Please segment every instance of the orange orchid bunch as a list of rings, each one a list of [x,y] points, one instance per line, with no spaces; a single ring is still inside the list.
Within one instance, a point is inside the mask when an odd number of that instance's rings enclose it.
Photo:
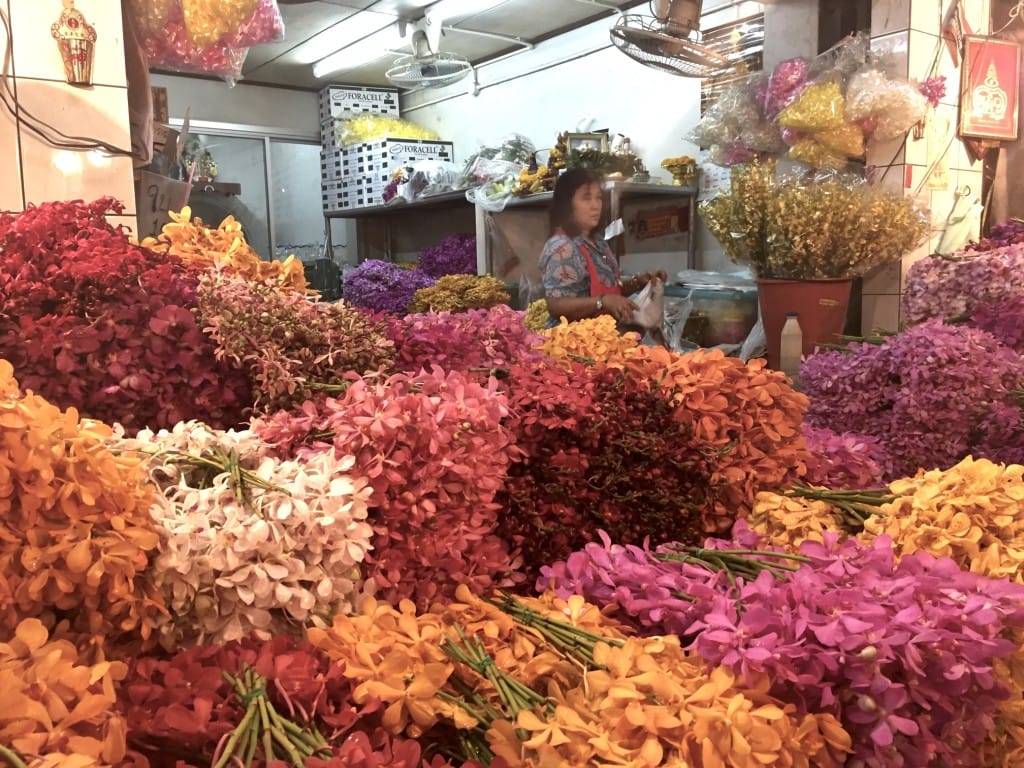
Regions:
[[[558,326],[541,330],[540,333],[546,337],[546,341],[541,344],[540,350],[549,357],[564,364],[581,360],[596,364],[620,365],[622,360],[638,347],[639,337],[636,333],[619,333],[614,318],[605,315],[594,318],[586,319],[571,323],[562,318]]]
[[[303,264],[292,255],[283,261],[264,261],[247,242],[241,224],[230,215],[216,228],[205,225],[200,218],[191,219],[191,207],[186,206],[178,213],[168,213],[171,219],[157,236],[144,239],[141,244],[145,248],[177,257],[187,264],[193,264],[203,267],[223,267],[248,280],[256,282],[272,282],[282,289],[306,293],[307,287]]]
[[[614,764],[639,768],[661,766],[838,766],[850,748],[850,737],[831,715],[802,715],[770,696],[767,678],[745,684],[724,668],[709,669],[701,657],[683,650],[677,637],[631,638],[623,626],[577,596],[562,600],[549,593],[539,598],[479,599],[462,586],[454,602],[417,615],[407,600],[396,609],[368,599],[360,615],[336,618],[332,628],[310,630],[310,640],[338,663],[355,683],[355,703],[382,702],[384,727],[394,735],[430,736],[434,727],[455,728],[468,742],[470,734],[484,735],[487,757],[501,757],[509,767],[542,768],[571,765]]]
[[[92,665],[83,663],[74,645],[66,640],[51,640],[44,625],[37,619],[26,619],[18,623],[9,642],[0,644],[0,688],[3,704],[0,708],[0,764],[36,768],[101,768],[122,764],[126,751],[125,721],[116,712],[115,684],[125,678],[128,669],[123,662],[102,661]]]
[[[801,431],[801,424],[808,405],[808,398],[792,388],[783,374],[768,369],[764,360],[754,359],[745,363],[738,358],[725,356],[720,350],[700,350],[683,355],[658,347],[639,346],[625,360],[625,370],[659,384],[675,406],[675,417],[687,420],[692,426],[695,439],[718,452],[712,482],[717,492],[716,502],[704,529],[710,535],[727,531],[737,516],[743,518],[750,512],[760,491],[782,487],[804,474],[809,456]]]
[[[26,618],[39,618],[49,630],[71,636],[79,644],[115,642],[146,645],[165,606],[143,575],[159,542],[149,510],[155,495],[138,460],[115,455],[104,444],[113,431],[102,423],[80,418],[75,409],[62,410],[32,392],[19,394],[10,364],[0,359],[0,425],[4,438],[0,446],[0,607],[0,625],[10,630]]]

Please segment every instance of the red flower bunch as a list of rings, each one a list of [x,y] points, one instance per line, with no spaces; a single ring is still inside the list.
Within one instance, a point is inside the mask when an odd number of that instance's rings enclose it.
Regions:
[[[258,436],[285,451],[296,450],[300,459],[329,446],[309,442],[310,436],[329,435],[338,456],[355,455],[355,474],[367,477],[373,490],[368,518],[375,528],[373,547],[364,564],[364,575],[375,582],[377,596],[393,603],[407,597],[424,609],[435,600],[452,595],[460,583],[484,595],[497,587],[507,587],[519,580],[517,557],[497,534],[499,506],[494,499],[502,487],[511,458],[516,452],[511,434],[501,423],[508,415],[507,402],[493,379],[483,384],[459,372],[446,372],[437,367],[417,374],[398,374],[376,384],[362,377],[352,382],[341,399],[329,398],[320,403],[306,402],[299,411],[279,413],[253,425]]]
[[[255,282],[226,272],[209,271],[204,277],[199,290],[199,314],[217,346],[217,356],[243,368],[251,379],[257,407],[261,412],[307,400],[313,393],[310,384],[338,384],[347,372],[363,373],[391,367],[394,345],[385,337],[385,326],[361,311],[345,305],[316,301],[296,291],[282,289],[272,281]]]
[[[315,723],[329,741],[341,739],[365,717],[374,724],[377,705],[372,701],[358,711],[351,702],[352,683],[343,676],[342,669],[309,643],[282,636],[266,642],[249,638],[219,646],[197,646],[167,659],[141,657],[131,661],[128,675],[118,690],[119,706],[128,725],[128,747],[134,754],[136,765],[163,768],[208,766],[218,744],[240,724],[246,709],[224,674],[237,677],[250,668],[265,679],[267,701],[278,712],[301,724]]]
[[[336,748],[333,755],[326,759],[313,757],[306,761],[305,768],[454,768],[454,764],[438,754],[431,759],[423,758],[423,751],[419,741],[393,737],[381,727],[371,732],[357,731],[350,733],[342,744]],[[477,763],[461,763],[462,768],[473,768]]]
[[[614,541],[626,543],[677,541],[696,542],[704,538],[703,518],[711,501],[711,472],[708,457],[687,423],[673,417],[675,406],[653,381],[610,368],[598,369],[577,363],[513,366],[504,385],[509,398],[509,426],[523,455],[509,468],[509,477],[500,499],[504,505],[499,531],[514,545],[522,548],[526,568],[533,574],[543,565],[585,545],[599,528],[606,530]]]
[[[0,356],[11,361],[24,387],[36,391],[62,407],[76,406],[84,415],[109,422],[119,421],[130,429],[167,427],[192,417],[217,426],[233,426],[242,420],[250,398],[247,380],[227,364],[216,361],[213,346],[197,325],[192,313],[199,271],[173,258],[131,244],[123,231],[109,224],[104,215],[121,212],[122,206],[109,197],[88,204],[78,201],[30,206],[24,213],[0,214]]]

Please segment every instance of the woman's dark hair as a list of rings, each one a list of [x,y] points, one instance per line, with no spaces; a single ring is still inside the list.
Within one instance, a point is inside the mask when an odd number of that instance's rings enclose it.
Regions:
[[[585,233],[581,233],[574,220],[572,206],[573,197],[580,188],[594,184],[602,185],[603,176],[595,171],[577,168],[564,171],[558,178],[555,185],[552,202],[549,214],[552,233],[561,227],[571,238]],[[607,211],[606,207],[602,213],[602,222]]]

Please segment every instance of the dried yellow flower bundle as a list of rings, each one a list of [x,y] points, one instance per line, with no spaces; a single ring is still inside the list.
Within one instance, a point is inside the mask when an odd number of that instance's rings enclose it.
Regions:
[[[417,290],[408,310],[413,313],[436,312],[448,311],[460,312],[472,309],[485,309],[509,302],[510,297],[502,281],[490,275],[480,276],[460,274],[443,276],[431,287]]]
[[[901,194],[888,192],[849,175],[824,173],[813,177],[795,176],[777,177],[774,161],[757,162],[732,168],[732,189],[700,204],[702,218],[733,261],[751,265],[759,277],[802,280],[861,276],[908,253],[929,234],[928,215]]]
[[[613,318],[606,315],[570,323],[563,317],[559,325],[540,331],[547,339],[540,347],[541,351],[554,360],[564,363],[581,360],[593,363],[621,365],[623,359],[637,348],[639,337],[636,333],[620,333]]]
[[[201,267],[223,267],[246,279],[258,282],[271,281],[283,289],[305,292],[307,288],[303,264],[292,255],[282,261],[264,261],[247,242],[240,223],[230,215],[216,228],[208,227],[199,218],[191,219],[191,208],[187,206],[178,213],[169,213],[171,220],[164,226],[160,235],[143,240],[142,246],[161,253],[166,253],[177,257],[187,264],[195,264]]]
[[[527,327],[531,330],[539,332],[544,330],[550,316],[548,311],[546,299],[538,299],[530,304],[526,312],[524,321]]]

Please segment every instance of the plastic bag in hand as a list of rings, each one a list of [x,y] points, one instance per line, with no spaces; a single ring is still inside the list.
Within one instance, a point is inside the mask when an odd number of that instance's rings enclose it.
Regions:
[[[652,278],[633,301],[639,307],[634,312],[632,323],[646,329],[662,328],[664,320],[664,282],[659,278]]]

